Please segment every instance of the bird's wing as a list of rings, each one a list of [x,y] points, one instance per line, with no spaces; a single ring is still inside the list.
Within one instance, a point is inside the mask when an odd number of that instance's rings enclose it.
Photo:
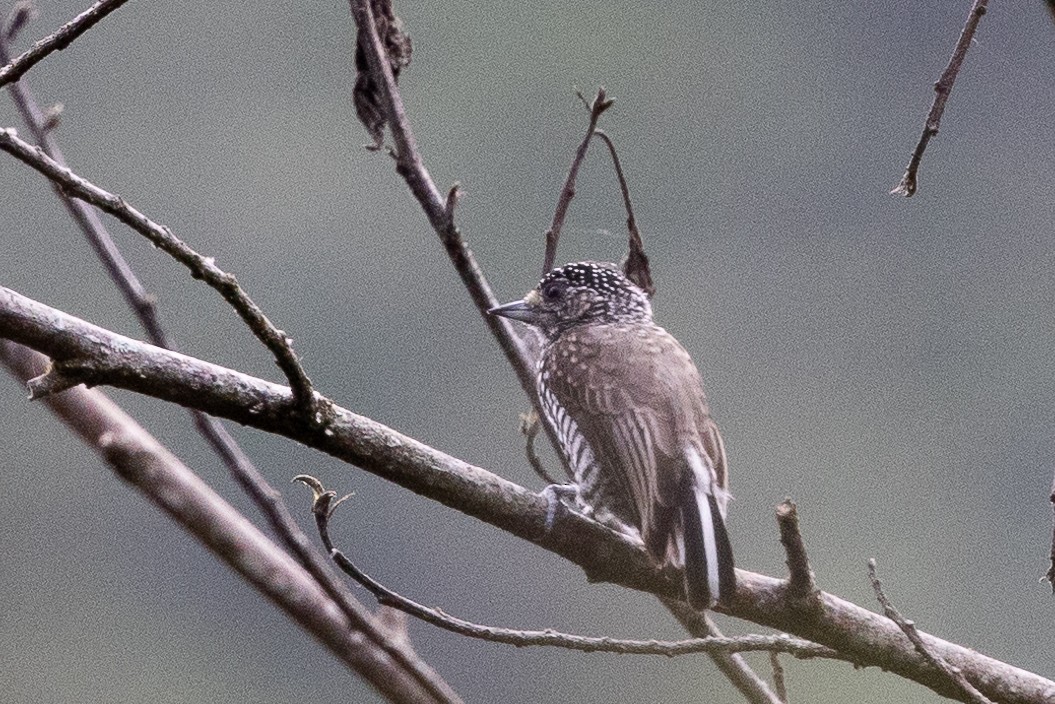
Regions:
[[[605,477],[626,494],[625,498],[637,509],[642,537],[650,553],[660,563],[664,562],[669,540],[677,525],[679,509],[691,489],[692,470],[687,461],[683,443],[691,442],[715,471],[713,480],[724,485],[725,457],[720,438],[708,412],[700,378],[685,349],[668,333],[659,327],[601,326],[565,332],[549,349],[551,371],[548,386],[588,442]]]

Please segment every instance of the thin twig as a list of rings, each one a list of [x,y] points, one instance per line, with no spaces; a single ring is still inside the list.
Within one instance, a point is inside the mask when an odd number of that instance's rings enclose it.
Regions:
[[[782,704],[770,685],[750,667],[743,655],[736,653],[710,653],[709,656],[720,671],[750,704]],[[690,635],[697,638],[720,637],[724,635],[708,612],[695,610],[682,600],[677,600],[661,597],[660,601]]]
[[[1053,485],[1051,499],[1053,514],[1053,521],[1051,545],[1049,559],[1049,569],[1042,579],[1046,579],[1051,585],[1053,594],[1055,594],[1055,485]]]
[[[905,173],[896,187],[890,191],[891,195],[910,197],[917,191],[918,170],[928,143],[938,132],[945,106],[981,18],[986,13],[988,0],[975,0],[971,8],[952,55],[938,82],[934,84],[935,95],[926,119],[922,134],[912,154]]]
[[[935,654],[924,642],[913,621],[904,618],[885,594],[877,574],[876,562],[873,558],[868,560],[868,572],[876,597],[883,609],[884,615],[898,625],[916,649],[932,666],[941,672],[962,691],[965,700],[977,704],[992,704],[992,702],[968,681],[960,668],[954,667],[943,658]]]
[[[776,650],[769,653],[770,661],[773,673],[773,681],[776,694],[782,703],[787,704],[788,700],[785,678],[785,671],[779,659],[779,654]]]
[[[796,506],[790,499],[786,499],[776,508],[776,515],[779,528],[781,543],[785,550],[787,564],[789,571],[788,588],[790,597],[797,600],[816,600],[819,593],[800,531]]]
[[[521,424],[520,429],[525,438],[525,453],[529,464],[539,477],[550,486],[560,484],[547,470],[535,451],[535,440],[541,426],[537,412],[533,409],[520,415]]]
[[[586,106],[589,114],[589,121],[587,131],[577,150],[570,169],[560,193],[551,224],[545,235],[545,252],[542,272],[543,276],[552,269],[555,263],[556,251],[562,227],[570,204],[575,194],[575,186],[577,175],[585,156],[601,115],[615,102],[611,99],[607,99],[604,87],[600,87],[592,102],[587,102],[580,92],[578,96]]]
[[[336,505],[334,492],[322,490],[322,486],[313,477],[297,477],[312,488],[315,496],[313,511],[321,540],[338,566],[375,596],[380,604],[394,607],[430,624],[461,635],[520,647],[533,646],[552,646],[588,652],[674,656],[716,652],[779,651],[803,658],[845,659],[838,652],[830,648],[784,634],[774,636],[752,635],[733,638],[715,637],[670,641],[620,639],[605,637],[590,637],[564,633],[549,629],[542,631],[529,631],[483,625],[448,615],[439,609],[424,606],[389,589],[362,571],[340,550],[334,546],[328,528]]]
[[[0,87],[16,81],[36,64],[53,52],[65,49],[77,38],[112,12],[124,4],[127,0],[100,0],[52,34],[36,42],[30,49],[0,68]]]
[[[235,277],[216,266],[212,258],[201,255],[171,233],[169,229],[154,222],[119,196],[102,189],[50,157],[41,149],[21,140],[13,129],[0,128],[0,148],[50,179],[69,195],[87,202],[112,215],[144,236],[189,269],[193,277],[201,279],[217,291],[232,306],[254,334],[272,353],[291,385],[296,404],[309,423],[322,422],[321,407],[309,379],[293,349],[291,339],[282,331],[276,328],[239,285]]]
[[[651,274],[649,260],[644,250],[643,241],[637,226],[631,201],[629,187],[616,149],[613,141],[603,130],[597,129],[594,136],[602,140],[607,147],[609,151],[617,177],[627,216],[628,240],[628,253],[623,266],[624,274],[644,291],[651,298],[655,292],[655,287]]]

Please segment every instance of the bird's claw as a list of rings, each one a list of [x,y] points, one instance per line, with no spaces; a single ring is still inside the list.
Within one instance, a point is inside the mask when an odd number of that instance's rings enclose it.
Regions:
[[[543,489],[539,494],[547,500],[547,506],[545,524],[545,530],[547,533],[552,529],[555,522],[556,514],[559,506],[564,503],[561,499],[572,498],[578,506],[579,502],[579,489],[577,485],[573,484],[550,484]]]

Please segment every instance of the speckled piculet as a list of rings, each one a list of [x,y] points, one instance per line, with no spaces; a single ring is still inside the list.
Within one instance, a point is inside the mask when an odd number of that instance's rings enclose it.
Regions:
[[[726,455],[718,429],[710,415],[699,372],[686,350],[671,334],[653,322],[650,298],[612,265],[581,261],[553,270],[523,299],[493,309],[489,312],[538,327],[544,343],[537,369],[537,390],[545,413],[556,430],[574,475],[578,510],[640,538],[656,566],[684,566],[687,601],[698,610],[730,597],[735,588],[732,551],[724,521],[729,497]]]

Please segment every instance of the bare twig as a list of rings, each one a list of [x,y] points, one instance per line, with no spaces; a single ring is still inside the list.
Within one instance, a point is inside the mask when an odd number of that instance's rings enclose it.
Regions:
[[[0,39],[7,40],[14,40],[17,36],[37,15],[37,10],[31,0],[18,0],[12,7],[0,33]],[[0,62],[5,65],[10,62],[10,57],[1,59]]]
[[[520,647],[531,646],[552,646],[588,652],[674,656],[715,652],[730,653],[768,650],[787,653],[800,658],[814,658],[845,659],[838,651],[783,634],[774,636],[752,635],[733,638],[715,637],[670,641],[620,639],[605,637],[592,637],[563,633],[550,629],[543,631],[529,631],[482,625],[448,615],[439,609],[424,606],[389,589],[362,571],[340,550],[334,546],[328,528],[336,505],[334,492],[323,490],[317,479],[303,475],[296,478],[312,488],[314,495],[313,511],[321,540],[337,564],[350,576],[374,595],[380,604],[394,607],[430,624],[461,635]]]
[[[197,409],[297,441],[508,532],[577,564],[593,581],[607,581],[674,599],[683,597],[679,570],[657,571],[640,545],[572,511],[546,532],[546,499],[493,473],[450,456],[376,422],[338,407],[332,408],[333,421],[324,428],[306,426],[291,415],[292,395],[288,388],[121,336],[0,287],[0,335],[49,355],[59,373],[89,377],[92,383],[110,385]],[[960,690],[918,654],[894,622],[824,591],[818,594],[819,606],[807,615],[787,598],[787,581],[738,569],[736,598],[721,611],[831,647],[862,663],[880,667],[916,681],[944,696],[960,696]],[[938,638],[923,635],[932,651],[963,671],[965,676],[991,699],[1007,704],[1028,704],[1055,699],[1055,682]]]
[[[13,129],[3,128],[0,132],[0,148],[50,179],[68,194],[92,204],[115,217],[137,231],[189,269],[193,277],[201,279],[218,291],[225,300],[232,306],[254,334],[272,353],[293,388],[297,407],[309,423],[322,422],[321,408],[310,381],[292,347],[292,341],[284,332],[276,328],[240,286],[234,276],[217,267],[212,258],[201,255],[171,233],[169,229],[152,221],[117,195],[110,193],[81,177],[49,156],[41,149],[21,140]]]
[[[77,38],[112,12],[122,6],[128,0],[99,0],[95,4],[61,27],[56,32],[34,43],[30,49],[0,68],[0,87],[16,81],[36,64],[52,53],[66,48]]]
[[[819,591],[816,585],[814,575],[811,569],[803,540],[799,528],[797,509],[794,503],[789,499],[785,499],[775,510],[780,533],[780,540],[786,552],[789,575],[788,584],[790,597],[799,600],[815,600]]]
[[[644,250],[643,241],[637,226],[630,197],[629,186],[624,174],[623,168],[613,141],[603,130],[597,129],[594,136],[602,140],[607,147],[611,156],[619,184],[627,216],[628,240],[628,253],[623,266],[624,274],[650,297],[654,296],[655,288],[650,269],[649,260]]]
[[[534,443],[541,425],[537,412],[533,409],[520,415],[520,430],[525,438],[525,453],[529,464],[539,477],[549,485],[555,485],[560,483],[548,472],[536,452]]]
[[[423,685],[419,674],[405,664],[417,662],[417,656],[408,647],[389,637],[387,630],[362,607],[365,618],[353,620],[334,607],[329,597],[306,571],[216,493],[99,390],[76,388],[48,398],[44,403],[90,447],[98,451],[120,476],[138,489],[300,625],[393,702],[459,702],[457,698],[438,696]],[[48,359],[17,344],[0,340],[0,362],[23,381],[45,369]]]
[[[559,238],[568,209],[575,194],[575,184],[578,173],[601,115],[614,104],[614,100],[607,98],[604,87],[600,87],[592,102],[587,102],[580,92],[578,96],[586,106],[589,114],[588,129],[577,150],[570,169],[560,193],[552,222],[545,235],[545,251],[542,275],[548,273],[554,266]]]
[[[868,572],[876,597],[883,609],[885,616],[896,623],[918,652],[935,668],[943,674],[960,689],[965,700],[977,704],[993,704],[990,700],[985,696],[966,679],[961,669],[950,665],[946,660],[932,652],[932,649],[925,644],[913,621],[904,618],[885,594],[877,574],[876,562],[873,558],[868,560]]]
[[[773,678],[774,688],[779,699],[785,704],[788,702],[788,696],[786,686],[784,669],[779,660],[779,653],[775,651],[771,651],[769,655],[773,674]]]
[[[943,112],[980,20],[987,10],[988,0],[974,0],[966,21],[948,64],[934,87],[935,95],[926,119],[922,134],[911,156],[905,173],[899,183],[890,193],[896,195],[911,197],[917,190],[918,169],[930,139],[938,133]]]
[[[1049,568],[1043,579],[1046,579],[1051,585],[1053,594],[1055,594],[1055,485],[1053,485],[1051,499],[1053,514],[1053,523],[1051,545],[1049,559]]]
[[[70,197],[57,182],[52,182],[53,187],[69,214],[85,235],[128,305],[136,314],[151,341],[159,346],[171,349],[172,345],[158,319],[155,299],[145,289],[117,247],[95,209],[86,202]],[[21,79],[7,87],[22,118],[36,141],[46,154],[64,168],[67,164],[57,141],[48,126],[48,117],[41,109],[25,81]],[[0,35],[0,62],[9,62],[10,54],[6,39]]]
[[[750,704],[782,704],[763,678],[756,673],[740,653],[711,653],[709,656],[721,672]],[[681,600],[659,597],[661,602],[689,634],[697,638],[720,637],[724,635],[707,611],[697,611]]]

